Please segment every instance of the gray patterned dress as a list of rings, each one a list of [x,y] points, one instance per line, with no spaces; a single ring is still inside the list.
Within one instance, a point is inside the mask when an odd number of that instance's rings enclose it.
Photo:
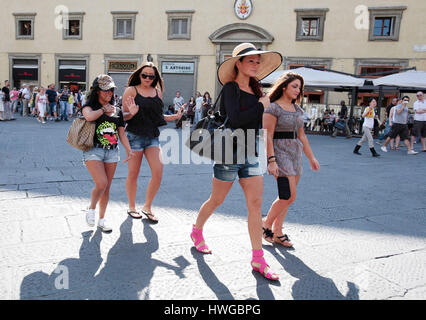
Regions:
[[[302,157],[303,145],[299,139],[274,139],[273,141],[274,151],[276,158],[277,165],[279,169],[279,176],[301,176],[303,171],[302,164]],[[296,112],[289,112],[284,110],[277,103],[271,103],[269,107],[264,112],[272,115],[277,118],[275,132],[289,131],[293,131],[297,132],[303,125],[303,111],[299,106],[295,105]]]

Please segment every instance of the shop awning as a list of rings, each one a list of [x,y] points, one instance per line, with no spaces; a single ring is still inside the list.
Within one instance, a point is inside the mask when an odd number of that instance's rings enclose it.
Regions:
[[[413,88],[426,89],[426,71],[421,71],[411,70],[409,71],[403,72],[390,75],[379,78],[373,80],[373,84],[376,86],[385,86],[406,87]]]
[[[13,65],[12,72],[13,79],[16,81],[19,80],[38,80],[38,66],[28,65]]]
[[[303,77],[305,82],[305,86],[314,87],[328,88],[349,87],[359,87],[363,86],[366,79],[353,77],[348,75],[327,71],[323,71],[310,68],[301,67],[296,69],[286,70],[279,70],[272,73],[261,81],[262,84],[273,84],[283,73],[291,71],[299,74]]]
[[[61,65],[59,68],[59,81],[64,82],[86,82],[86,70],[85,66],[73,65]]]

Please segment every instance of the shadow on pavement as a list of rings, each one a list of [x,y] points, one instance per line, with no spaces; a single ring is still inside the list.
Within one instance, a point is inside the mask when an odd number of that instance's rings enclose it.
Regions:
[[[149,221],[142,220],[144,236],[150,241],[143,243],[133,243],[133,237],[131,231],[133,221],[129,216],[120,227],[120,237],[108,253],[107,259],[102,269],[97,273],[103,262],[100,250],[102,234],[98,229],[91,239],[92,231],[82,233],[83,239],[78,258],[65,259],[59,263],[54,271],[49,275],[43,272],[35,272],[26,276],[23,280],[20,287],[20,299],[97,299],[118,299],[122,300],[133,299],[149,299],[149,285],[156,267],[164,267],[175,272],[179,278],[184,278],[183,270],[190,264],[183,256],[175,257],[176,266],[152,258],[152,254],[159,248],[157,233],[151,228]]]
[[[345,296],[340,292],[333,281],[329,278],[321,276],[305,264],[301,259],[290,253],[291,249],[279,248],[277,251],[277,248],[269,246],[264,246],[264,249],[270,251],[287,272],[293,277],[298,279],[293,285],[291,291],[294,300],[359,300],[359,290],[353,282],[347,282],[349,290]]]
[[[216,297],[220,300],[235,300],[229,289],[219,280],[212,270],[204,260],[204,254],[197,251],[195,247],[191,247],[191,253],[194,258],[197,262],[197,266],[200,274],[202,278],[210,289],[215,293]]]

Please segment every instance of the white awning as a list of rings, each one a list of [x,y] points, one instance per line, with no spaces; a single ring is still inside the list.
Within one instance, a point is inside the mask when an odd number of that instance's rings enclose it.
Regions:
[[[86,66],[84,65],[60,65],[59,68],[60,69],[78,70],[85,70],[86,68]]]
[[[363,86],[366,79],[362,79],[346,75],[328,71],[324,71],[303,67],[289,70],[279,70],[272,73],[267,77],[262,80],[261,83],[268,84],[273,84],[283,73],[291,71],[301,75],[304,78],[305,86],[314,87],[359,87]]]
[[[384,85],[387,86],[406,87],[417,88],[426,88],[426,71],[419,71],[412,70],[403,72],[390,75],[379,78],[373,80],[373,84],[376,86]]]
[[[14,63],[13,68],[24,69],[38,69],[38,65],[25,65],[15,64]]]

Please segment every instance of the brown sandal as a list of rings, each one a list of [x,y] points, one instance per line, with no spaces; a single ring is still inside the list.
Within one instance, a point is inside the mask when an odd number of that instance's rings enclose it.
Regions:
[[[290,241],[289,237],[285,234],[282,236],[274,236],[274,242],[280,244],[285,247],[288,248],[289,248],[293,247],[293,245]],[[285,244],[286,241],[289,244]]]

